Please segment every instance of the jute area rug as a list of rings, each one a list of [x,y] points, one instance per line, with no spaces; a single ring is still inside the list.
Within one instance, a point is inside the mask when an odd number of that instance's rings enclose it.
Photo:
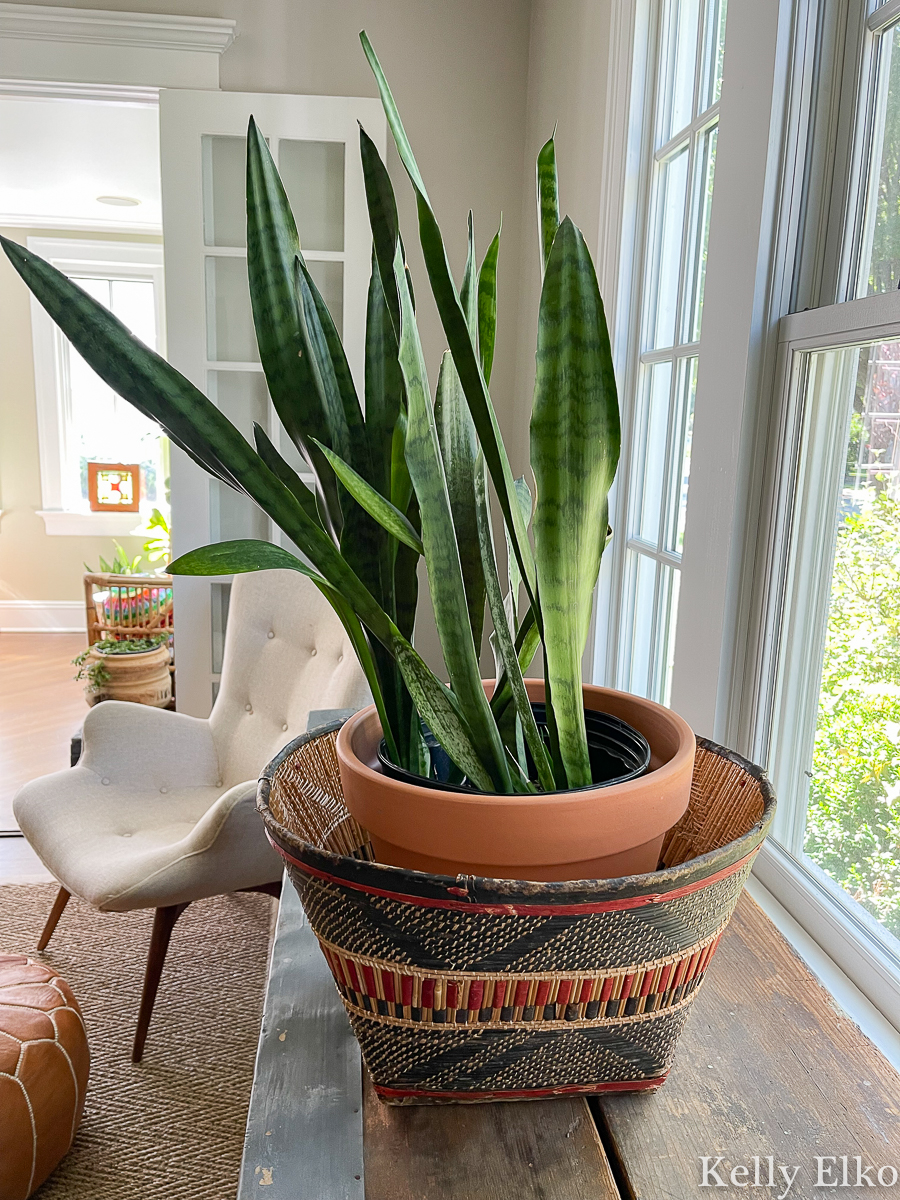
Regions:
[[[0,885],[0,951],[27,954],[47,962],[70,983],[85,1018],[92,1060],[84,1117],[71,1151],[34,1197],[43,1200],[232,1200],[236,1195],[244,1131],[261,1017],[273,900],[261,894],[220,896],[190,905],[173,931],[142,1064],[131,1064],[130,1057],[153,913],[101,914],[73,896],[47,949],[40,956],[33,950],[57,890],[55,885]]]

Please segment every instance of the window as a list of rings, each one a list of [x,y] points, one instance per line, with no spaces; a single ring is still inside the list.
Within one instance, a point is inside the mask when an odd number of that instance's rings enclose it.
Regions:
[[[74,350],[34,300],[32,313],[44,521],[49,533],[90,533],[124,535],[143,524],[156,507],[167,513],[168,443],[158,426],[114,394]],[[137,336],[153,349],[163,351],[162,292],[162,246],[108,241],[75,241],[47,238],[29,238],[28,246],[76,281],[89,294],[113,312]],[[88,495],[88,462],[140,463],[140,514],[92,513]]]
[[[618,546],[614,570],[622,585],[621,607],[612,617],[608,645],[617,648],[607,663],[598,665],[614,686],[667,703],[670,696],[689,473],[711,203],[714,181],[727,0],[667,0],[660,7],[650,73],[652,94],[644,105],[644,120],[653,137],[645,148],[646,238],[636,246],[638,266],[631,344],[639,351],[626,366],[624,444],[617,507]]]
[[[782,318],[778,332],[780,369],[775,398],[783,416],[772,454],[777,465],[771,531],[776,548],[769,583],[767,624],[773,647],[769,669],[763,672],[755,757],[767,762],[780,801],[766,881],[773,889],[797,887],[803,922],[886,1015],[900,1011],[900,293],[900,6],[894,0],[882,5],[850,5],[862,35],[852,39],[834,86],[855,96],[846,113],[846,158],[834,167],[840,220],[832,223],[824,249],[840,267],[834,277],[830,303]]]

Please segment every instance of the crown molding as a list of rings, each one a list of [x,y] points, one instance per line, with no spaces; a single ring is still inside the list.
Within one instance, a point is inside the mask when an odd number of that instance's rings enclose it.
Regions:
[[[34,80],[0,79],[0,96],[10,96],[18,99],[79,101],[91,103],[112,101],[121,104],[144,107],[159,105],[159,87],[108,84],[68,83]]]
[[[173,51],[204,52],[221,55],[234,41],[236,22],[230,19],[210,18],[55,7],[38,4],[0,3],[0,37],[52,42],[75,43]]]

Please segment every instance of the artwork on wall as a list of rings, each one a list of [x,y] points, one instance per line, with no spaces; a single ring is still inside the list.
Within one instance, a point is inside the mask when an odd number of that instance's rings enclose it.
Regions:
[[[87,465],[88,471],[88,492],[91,511],[98,512],[138,512],[140,496],[140,464],[123,464],[89,461]]]

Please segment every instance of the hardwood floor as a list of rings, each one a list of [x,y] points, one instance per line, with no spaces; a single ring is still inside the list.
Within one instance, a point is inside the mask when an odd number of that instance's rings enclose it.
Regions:
[[[70,739],[88,711],[81,684],[75,681],[71,659],[87,645],[84,634],[0,633],[0,832],[16,829],[11,804],[18,787],[31,779],[69,766]],[[51,878],[23,838],[0,837],[0,882],[22,882]]]

